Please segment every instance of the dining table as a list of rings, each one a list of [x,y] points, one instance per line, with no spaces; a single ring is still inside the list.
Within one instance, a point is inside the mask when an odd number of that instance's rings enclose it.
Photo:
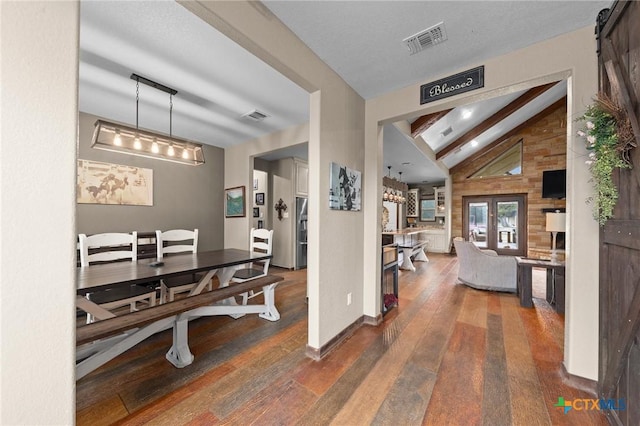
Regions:
[[[90,301],[86,296],[89,293],[105,289],[134,285],[149,285],[164,279],[189,274],[202,274],[197,284],[190,292],[189,296],[199,295],[215,275],[217,276],[221,287],[229,286],[234,273],[251,262],[271,259],[271,255],[250,251],[231,248],[167,256],[159,260],[155,258],[137,260],[136,262],[114,262],[76,268],[76,307],[93,315],[96,320],[104,320],[115,317],[115,314]],[[265,305],[238,305],[234,298],[230,298],[206,309],[199,309],[197,315],[179,315],[157,321],[150,325],[129,331],[124,334],[83,345],[76,350],[76,379],[82,377],[155,333],[174,327],[174,344],[167,354],[167,359],[179,368],[189,364],[193,358],[189,352],[184,349],[186,338],[186,322],[197,317],[212,315],[228,315],[237,318],[249,313],[258,313],[261,317],[274,322],[280,318],[274,303],[274,285],[265,292]],[[175,329],[179,323],[179,330]]]

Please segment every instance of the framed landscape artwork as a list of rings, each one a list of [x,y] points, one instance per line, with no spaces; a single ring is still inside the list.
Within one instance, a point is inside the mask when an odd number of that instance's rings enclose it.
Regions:
[[[133,205],[140,206],[153,206],[153,170],[144,168],[78,159],[77,164],[77,203],[86,204]]]
[[[225,199],[224,201],[225,217],[245,217],[245,205],[246,201],[245,194],[245,186],[236,187],[225,189]]]

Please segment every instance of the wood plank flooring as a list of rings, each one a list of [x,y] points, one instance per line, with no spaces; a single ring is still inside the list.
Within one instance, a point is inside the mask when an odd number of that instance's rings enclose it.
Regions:
[[[171,343],[171,330],[156,335],[78,381],[76,395],[77,425],[216,425],[220,424],[241,425],[422,425],[608,425],[605,415],[597,411],[563,410],[553,405],[563,396],[566,401],[596,396],[574,386],[562,376],[563,316],[557,315],[534,288],[534,309],[521,308],[516,295],[478,291],[456,283],[457,265],[456,256],[429,254],[430,263],[416,262],[416,272],[400,272],[399,307],[390,311],[378,327],[363,326],[321,361],[315,362],[305,356],[307,338],[306,271],[270,271],[286,277],[276,291],[276,301],[282,320],[271,323],[253,315],[234,320],[228,317],[199,318],[190,325],[190,346],[195,358],[193,365],[177,370],[163,358]]]

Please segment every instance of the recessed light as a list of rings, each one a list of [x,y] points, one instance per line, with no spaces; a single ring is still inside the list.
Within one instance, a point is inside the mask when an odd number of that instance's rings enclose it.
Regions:
[[[411,165],[411,163],[409,162],[403,162],[402,165],[405,166]]]
[[[472,110],[468,109],[463,109],[461,113],[461,115],[463,119],[467,119],[471,117],[472,115]]]
[[[478,144],[478,143],[475,139],[471,141],[471,145],[472,147],[476,147]]]

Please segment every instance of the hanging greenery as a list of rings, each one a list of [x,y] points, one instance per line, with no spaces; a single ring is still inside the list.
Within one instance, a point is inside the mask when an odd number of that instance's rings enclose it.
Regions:
[[[618,198],[618,192],[612,178],[613,173],[616,168],[624,169],[631,167],[629,152],[636,145],[630,123],[625,111],[604,94],[599,94],[594,103],[588,107],[586,112],[578,120],[585,121],[585,129],[578,131],[578,135],[586,139],[589,157],[586,161],[590,168],[595,191],[595,195],[586,201],[593,204],[593,215],[601,227],[609,218],[613,217],[613,211]]]

